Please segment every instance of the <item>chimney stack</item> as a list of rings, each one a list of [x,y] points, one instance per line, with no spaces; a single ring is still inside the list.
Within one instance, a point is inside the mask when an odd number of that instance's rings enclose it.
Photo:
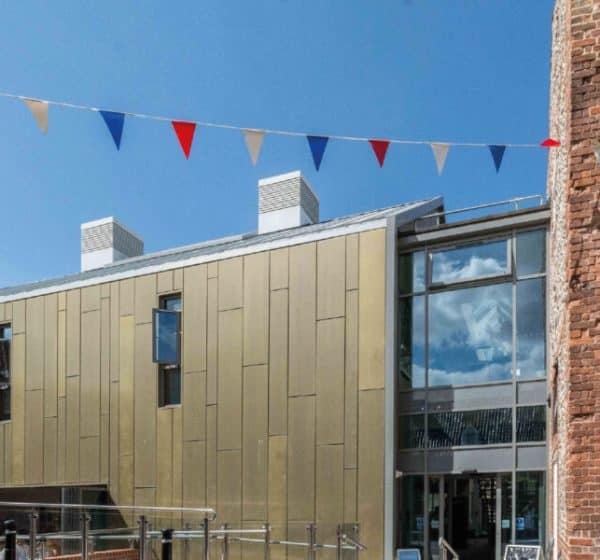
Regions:
[[[105,218],[81,224],[81,272],[96,269],[123,259],[140,256],[144,253],[143,239],[121,224],[113,217]]]
[[[258,184],[259,206],[259,214],[258,233],[261,234],[319,222],[319,200],[300,171],[294,171],[286,174],[260,179]]]

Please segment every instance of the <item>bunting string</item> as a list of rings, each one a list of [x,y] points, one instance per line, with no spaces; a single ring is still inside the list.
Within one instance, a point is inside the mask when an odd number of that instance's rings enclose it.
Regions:
[[[540,143],[490,143],[402,139],[395,138],[377,139],[365,137],[334,134],[318,134],[296,131],[242,127],[230,124],[195,120],[185,120],[177,118],[126,111],[109,110],[96,107],[68,102],[41,99],[0,91],[0,97],[22,100],[28,107],[42,132],[46,134],[48,127],[48,106],[54,106],[100,113],[111,135],[117,149],[120,149],[122,135],[125,117],[171,123],[185,157],[189,158],[196,127],[201,127],[239,131],[243,134],[252,163],[256,165],[262,148],[265,135],[273,135],[293,137],[303,137],[307,139],[316,169],[319,170],[329,140],[369,143],[381,168],[383,167],[390,145],[428,145],[432,149],[438,173],[442,175],[449,149],[455,147],[485,148],[490,151],[496,171],[498,172],[507,148],[552,148],[560,146],[560,142],[549,137]]]

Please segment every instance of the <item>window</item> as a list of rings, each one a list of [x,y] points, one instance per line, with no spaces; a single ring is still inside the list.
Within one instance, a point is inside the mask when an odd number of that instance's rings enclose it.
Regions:
[[[509,232],[503,237],[467,242],[449,247],[434,246],[398,256],[398,386],[400,390],[430,387],[469,385],[546,377],[546,297],[545,260],[546,231],[542,229]]]
[[[0,421],[6,421],[11,419],[11,381],[10,356],[12,333],[10,325],[0,325]]]
[[[181,298],[180,294],[166,296],[161,298],[159,308],[154,310],[153,317],[153,361],[159,364],[158,379],[158,403],[160,407],[181,404],[181,374],[180,363],[181,341]]]
[[[543,406],[523,406],[517,408],[517,442],[542,442],[546,440],[546,408]]]

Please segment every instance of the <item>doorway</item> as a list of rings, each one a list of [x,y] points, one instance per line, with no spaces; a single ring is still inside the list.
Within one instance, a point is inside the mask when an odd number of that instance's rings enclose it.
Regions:
[[[488,474],[448,475],[433,476],[429,478],[428,507],[429,528],[428,533],[430,560],[439,560],[438,540],[442,536],[456,551],[462,560],[501,560],[505,545],[510,542],[511,532],[510,519],[511,521],[512,486],[510,473],[492,473]]]

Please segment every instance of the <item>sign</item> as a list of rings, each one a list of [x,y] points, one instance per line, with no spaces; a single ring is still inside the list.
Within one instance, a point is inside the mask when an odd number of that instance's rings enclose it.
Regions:
[[[421,554],[419,549],[397,549],[397,560],[421,560]]]
[[[523,517],[517,517],[516,520],[516,527],[517,531],[523,531],[525,528],[525,518]]]
[[[510,527],[510,520],[508,519],[502,519],[501,526],[502,529],[509,529]]]
[[[543,560],[543,554],[541,546],[531,545],[518,545],[508,544],[505,550],[504,560]]]

